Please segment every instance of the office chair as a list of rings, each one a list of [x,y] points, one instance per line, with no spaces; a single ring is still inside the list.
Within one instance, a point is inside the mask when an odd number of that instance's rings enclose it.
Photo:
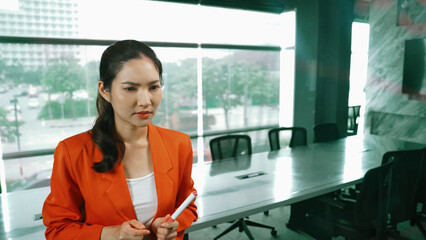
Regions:
[[[310,209],[305,215],[303,222],[298,229],[318,239],[331,239],[338,236],[343,236],[347,239],[372,239],[375,237],[378,239],[383,239],[384,232],[386,228],[386,214],[385,209],[389,184],[389,178],[393,162],[368,170],[364,176],[360,191],[356,201],[350,201],[326,195],[310,200]]]
[[[421,172],[420,179],[418,186],[417,195],[417,204],[421,203],[422,204],[422,208],[417,212],[416,217],[412,222],[411,220],[411,225],[416,224],[419,229],[426,239],[426,229],[423,227],[422,222],[426,222],[426,187],[425,189],[426,183],[426,148],[424,148],[423,151],[423,164]]]
[[[215,160],[229,158],[234,158],[239,156],[250,155],[252,154],[251,138],[247,135],[225,135],[227,136],[222,136],[211,139],[209,143],[212,157],[212,160]]]
[[[288,146],[291,148],[296,146],[300,146],[307,145],[307,132],[305,128],[301,127],[277,127],[279,128],[274,128],[269,130],[268,133],[268,137],[271,151],[277,150],[281,149],[280,139],[280,133],[285,132],[289,132],[291,135],[290,140]],[[265,211],[264,214],[267,215],[269,214],[269,211]],[[291,213],[293,210],[293,205],[291,208]]]
[[[360,105],[356,105],[358,106],[349,106],[348,109],[348,117],[347,134],[348,136],[352,135],[356,135],[358,130],[358,119],[360,115]]]
[[[307,214],[307,225],[311,225],[308,229],[310,234],[320,234],[320,238],[328,238],[340,236],[351,239],[368,239],[372,238],[381,239],[385,239],[389,236],[396,239],[400,238],[397,228],[398,223],[409,220],[413,220],[416,214],[416,196],[422,165],[422,150],[405,150],[401,151],[392,151],[384,154],[382,160],[382,165],[376,168],[369,170],[365,175],[359,191],[355,200],[351,199],[324,197],[315,199],[317,206],[314,210]],[[320,224],[326,227],[320,228]]]
[[[305,128],[301,127],[281,127],[279,128],[274,128],[269,130],[268,133],[268,137],[271,151],[277,150],[281,148],[280,143],[280,133],[283,132],[289,132],[291,133],[291,137],[288,146],[291,147],[306,145],[307,143],[307,133]]]
[[[211,139],[209,143],[212,157],[213,161],[228,158],[234,158],[239,156],[250,155],[252,154],[251,138],[247,135],[225,135],[227,136],[222,136]],[[218,239],[234,229],[237,228],[241,231],[245,232],[249,239],[253,240],[254,239],[250,231],[247,226],[253,226],[271,229],[271,235],[276,236],[277,232],[274,227],[258,223],[244,218],[234,220],[230,226],[217,236],[213,239]]]
[[[420,185],[421,175],[423,170],[424,160],[424,149],[420,149],[416,150],[405,150],[389,152],[385,155],[382,161],[382,165],[393,161],[393,166],[390,191],[389,196],[389,220],[388,233],[389,235],[399,237],[399,233],[397,227],[399,223],[409,220],[412,226],[417,222],[417,226],[422,225],[418,222],[417,215],[418,189],[419,187],[424,189],[426,187]],[[424,234],[422,226],[418,228]]]
[[[337,126],[335,123],[325,123],[323,124],[319,124],[314,127],[314,141],[315,143],[322,142],[331,141],[339,139],[340,137]]]

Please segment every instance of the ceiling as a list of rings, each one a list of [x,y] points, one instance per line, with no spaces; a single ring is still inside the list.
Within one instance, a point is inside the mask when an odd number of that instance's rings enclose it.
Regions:
[[[280,14],[286,11],[294,10],[298,0],[151,0],[154,1],[158,1],[189,4],[207,6],[238,9]],[[361,21],[368,21],[369,11],[371,0],[346,0],[348,1],[352,1],[354,5],[354,16],[356,20]],[[308,1],[319,1],[317,0],[305,0]]]
[[[286,0],[153,0],[156,1],[162,1],[178,3],[182,3],[206,6],[218,7],[239,9],[275,13],[279,14],[283,12],[287,9],[289,9],[284,2]]]

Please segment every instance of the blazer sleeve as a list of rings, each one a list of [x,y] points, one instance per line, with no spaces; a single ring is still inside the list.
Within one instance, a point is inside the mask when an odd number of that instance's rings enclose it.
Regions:
[[[177,198],[175,209],[177,209],[183,201],[187,198],[189,194],[195,190],[194,186],[194,182],[191,176],[192,172],[193,158],[192,145],[189,136],[187,136],[187,142],[186,147],[188,150],[186,155],[184,155],[181,164],[182,168],[182,173]],[[192,223],[198,219],[197,211],[197,207],[194,200],[188,206],[181,214],[177,219],[179,223],[178,232],[178,236],[183,236],[185,229],[191,226]]]
[[[71,161],[69,152],[70,150],[64,142],[60,142],[57,147],[54,154],[54,161],[51,179],[51,191],[44,203],[42,211],[43,218],[43,222],[46,227],[45,236],[48,240],[52,239],[56,240],[69,239],[83,240],[99,239],[103,226],[98,224],[94,225],[89,225],[85,223],[84,208],[84,200],[80,191],[75,173]]]

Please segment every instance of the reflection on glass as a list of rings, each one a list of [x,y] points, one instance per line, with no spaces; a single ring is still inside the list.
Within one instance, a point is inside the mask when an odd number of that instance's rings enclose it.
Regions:
[[[41,156],[25,158],[18,158],[16,159],[3,161],[3,165],[5,170],[6,171],[2,173],[2,177],[4,177],[5,184],[4,189],[2,185],[3,192],[8,192],[19,191],[37,188],[50,186],[50,179],[53,162],[53,155],[47,155],[45,156]]]

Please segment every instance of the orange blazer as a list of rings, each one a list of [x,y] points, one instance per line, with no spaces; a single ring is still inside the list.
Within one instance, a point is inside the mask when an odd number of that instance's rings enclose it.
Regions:
[[[94,163],[102,160],[102,155],[99,149],[93,142],[89,133],[85,132],[71,137],[60,142],[55,150],[53,168],[51,180],[51,191],[44,203],[42,211],[43,222],[46,227],[46,239],[60,240],[64,239],[99,240],[102,228],[111,225],[120,225],[124,222],[136,218],[136,216],[126,180],[122,162],[106,173],[97,173],[92,167]],[[148,128],[149,141],[151,150],[158,203],[157,211],[154,218],[161,217],[172,214],[194,189],[191,176],[192,168],[192,148],[189,136],[183,133],[158,127],[150,124]],[[196,206],[193,201],[182,213],[177,219],[179,223],[178,234],[178,239],[183,239],[184,232],[197,218]]]

